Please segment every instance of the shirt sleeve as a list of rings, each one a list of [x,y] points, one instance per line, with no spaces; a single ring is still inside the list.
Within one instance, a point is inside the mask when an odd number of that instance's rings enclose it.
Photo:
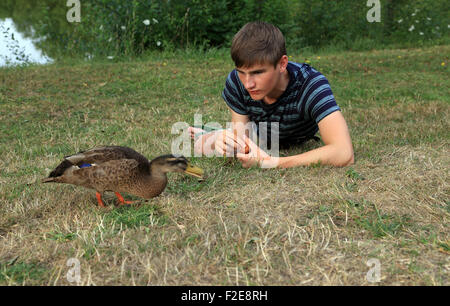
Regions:
[[[306,109],[311,119],[318,123],[324,118],[330,114],[340,109],[336,102],[329,83],[325,76],[319,72],[315,72],[308,80],[308,84],[306,88],[306,94],[305,98],[306,104]]]
[[[244,96],[240,87],[240,86],[237,74],[234,69],[228,76],[226,82],[225,87],[222,93],[222,96],[228,106],[235,112],[242,115],[247,115],[248,113],[246,106],[244,102]]]

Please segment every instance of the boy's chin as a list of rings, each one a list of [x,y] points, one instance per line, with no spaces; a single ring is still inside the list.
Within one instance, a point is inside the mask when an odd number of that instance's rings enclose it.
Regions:
[[[251,93],[249,92],[250,95],[253,100],[262,100],[264,98],[264,94],[260,93]]]

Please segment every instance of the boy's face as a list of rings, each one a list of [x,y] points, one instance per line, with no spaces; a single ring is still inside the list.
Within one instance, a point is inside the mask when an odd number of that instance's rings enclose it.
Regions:
[[[282,76],[286,71],[287,61],[284,57],[277,63],[276,67],[269,63],[263,64],[257,64],[250,67],[244,67],[236,68],[240,80],[250,95],[253,100],[261,100],[265,97],[276,98],[282,93],[285,88],[280,88],[280,83]]]

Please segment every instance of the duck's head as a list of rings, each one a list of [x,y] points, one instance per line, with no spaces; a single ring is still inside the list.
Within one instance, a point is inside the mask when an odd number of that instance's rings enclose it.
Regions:
[[[164,155],[157,157],[151,161],[150,165],[151,169],[164,173],[171,172],[182,172],[199,178],[203,178],[203,170],[200,168],[195,166],[191,166],[188,160],[184,156],[178,155],[174,155],[170,154],[168,155]]]

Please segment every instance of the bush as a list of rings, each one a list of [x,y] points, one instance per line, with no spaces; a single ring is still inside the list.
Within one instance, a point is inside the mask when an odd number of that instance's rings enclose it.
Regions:
[[[75,52],[84,54],[109,55],[134,55],[139,54],[146,50],[157,50],[193,47],[203,49],[214,47],[229,46],[232,38],[242,25],[249,21],[263,19],[276,23],[276,19],[286,21],[289,14],[285,7],[286,0],[279,1],[241,0],[234,1],[224,0],[197,0],[145,1],[97,0],[84,0],[81,23],[72,25],[71,30],[64,33],[45,33],[51,40],[58,43],[67,53]],[[281,23],[279,28],[288,29],[287,24]],[[44,32],[51,29],[43,28]]]
[[[257,20],[270,22],[278,26],[285,35],[289,49],[320,48],[327,46],[338,46],[345,49],[361,49],[386,46],[390,44],[403,45],[416,45],[429,42],[448,42],[448,17],[447,0],[381,0],[381,22],[369,23],[366,18],[369,8],[366,0],[343,0],[339,1],[321,0],[312,1],[282,0],[160,0],[145,1],[129,0],[81,0],[81,22],[71,24],[66,21],[65,14],[68,9],[65,5],[65,1],[55,0],[5,0],[0,6],[0,18],[3,7],[12,7],[14,21],[31,33],[30,26],[34,27],[37,36],[47,37],[41,44],[51,57],[66,56],[88,56],[137,55],[147,50],[170,50],[182,48],[206,49],[213,47],[229,47],[233,36],[245,23]]]

